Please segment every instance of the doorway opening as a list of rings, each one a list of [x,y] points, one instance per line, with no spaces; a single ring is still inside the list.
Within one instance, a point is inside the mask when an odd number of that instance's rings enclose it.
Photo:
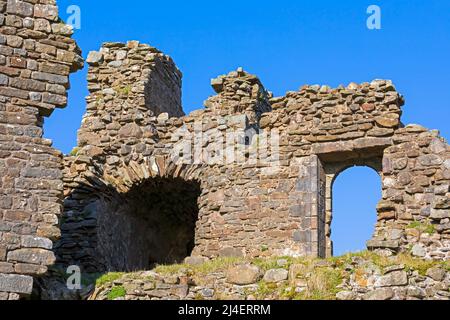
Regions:
[[[381,180],[378,172],[371,168],[366,166],[353,166],[345,169],[334,175],[331,184],[331,200],[329,203],[329,209],[327,213],[329,219],[330,229],[328,233],[328,238],[329,256],[338,256],[347,253],[361,251],[366,249],[366,242],[372,237],[377,220],[377,214],[376,209],[378,201],[381,199]]]

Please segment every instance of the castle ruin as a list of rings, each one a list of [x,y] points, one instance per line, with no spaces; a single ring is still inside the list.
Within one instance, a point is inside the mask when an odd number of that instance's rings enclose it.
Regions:
[[[46,274],[49,267],[77,265],[85,272],[130,271],[151,269],[154,265],[180,262],[189,257],[210,258],[229,256],[261,257],[270,256],[301,256],[330,257],[333,253],[331,234],[333,181],[342,171],[353,166],[367,166],[377,171],[382,180],[383,195],[377,208],[378,218],[373,237],[366,242],[369,249],[408,252],[425,259],[448,260],[450,256],[450,148],[437,131],[430,131],[418,125],[405,125],[400,121],[404,100],[390,81],[380,80],[333,89],[326,86],[305,86],[282,97],[272,97],[257,77],[239,69],[211,81],[217,94],[205,101],[205,108],[185,116],[181,104],[182,75],[170,57],[150,46],[134,41],[126,43],[105,43],[100,50],[89,54],[87,110],[78,133],[78,146],[75,154],[64,156],[42,134],[43,121],[57,107],[65,107],[70,73],[83,67],[81,51],[70,37],[73,31],[59,20],[54,0],[0,1],[0,299],[18,299],[31,293],[34,279]],[[431,226],[435,232],[424,234],[410,227],[412,221]]]

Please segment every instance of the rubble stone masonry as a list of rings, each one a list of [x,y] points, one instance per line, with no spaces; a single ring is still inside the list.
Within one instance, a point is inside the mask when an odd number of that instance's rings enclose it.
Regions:
[[[368,248],[411,253],[424,258],[448,259],[449,147],[437,133],[415,125],[404,126],[400,120],[403,99],[390,81],[379,80],[332,89],[326,86],[306,86],[283,97],[272,97],[257,78],[240,69],[211,81],[217,94],[205,101],[205,108],[179,118],[159,111],[168,110],[171,114],[182,113],[172,101],[179,101],[181,92],[168,85],[154,84],[154,79],[164,74],[165,83],[180,84],[181,75],[170,58],[151,47],[135,42],[125,44],[105,43],[101,50],[90,54],[88,107],[79,134],[78,155],[65,158],[65,222],[62,226],[63,236],[57,247],[59,261],[64,265],[77,264],[89,271],[128,271],[149,269],[155,264],[181,261],[190,255],[210,258],[228,256],[331,256],[332,186],[337,174],[354,165],[369,166],[378,172],[383,182],[383,196],[378,207],[378,220],[373,238],[368,242]],[[187,251],[188,231],[179,229],[180,223],[192,227],[193,243]],[[196,191],[182,198],[179,190]],[[159,94],[154,97],[153,84],[160,88]],[[171,92],[174,96],[159,102],[159,96],[169,97]],[[167,202],[173,218],[165,213]],[[150,101],[158,101],[156,109]]]
[[[33,277],[45,274],[48,266],[54,263],[55,257],[52,251],[52,242],[60,237],[59,218],[62,211],[63,190],[62,177],[62,153],[51,147],[51,141],[44,139],[42,133],[43,117],[50,115],[54,109],[63,107],[67,104],[66,92],[69,87],[69,73],[81,68],[83,64],[79,48],[71,38],[72,30],[58,18],[58,11],[54,0],[38,0],[20,1],[0,1],[0,249],[0,299],[17,299],[32,292]]]

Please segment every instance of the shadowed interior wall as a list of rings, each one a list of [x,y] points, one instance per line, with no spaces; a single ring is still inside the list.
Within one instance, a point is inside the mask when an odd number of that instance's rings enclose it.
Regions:
[[[173,179],[153,178],[135,187],[127,193],[122,195],[117,194],[112,198],[99,200],[97,204],[98,220],[98,249],[106,271],[127,271],[148,270],[159,264],[181,263],[191,253],[195,245],[195,228],[199,210],[197,200],[200,193],[200,186],[194,181],[187,182],[181,179]]]

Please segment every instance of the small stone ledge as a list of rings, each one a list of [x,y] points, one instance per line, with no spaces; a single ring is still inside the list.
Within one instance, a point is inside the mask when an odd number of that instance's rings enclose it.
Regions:
[[[377,154],[382,155],[383,149],[387,148],[393,144],[392,138],[372,138],[361,138],[351,141],[344,141],[321,143],[317,143],[312,145],[312,153],[317,155],[322,158],[331,158],[335,161],[343,160],[341,154],[349,154],[345,159],[350,159],[353,153],[355,157],[358,157],[358,152],[364,150],[366,156]]]

